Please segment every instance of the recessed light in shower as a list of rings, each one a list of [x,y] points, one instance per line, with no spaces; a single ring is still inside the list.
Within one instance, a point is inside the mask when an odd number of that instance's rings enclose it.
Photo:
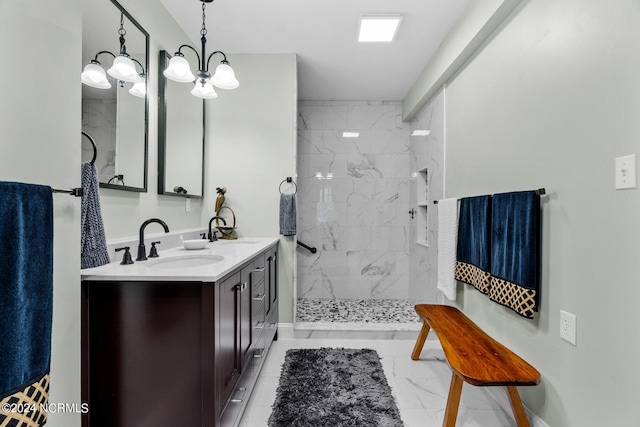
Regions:
[[[344,131],[342,136],[345,138],[358,138],[359,136],[359,132],[354,132]]]

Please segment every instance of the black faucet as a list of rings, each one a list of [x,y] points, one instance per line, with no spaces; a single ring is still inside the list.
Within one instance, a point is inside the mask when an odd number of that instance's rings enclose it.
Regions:
[[[217,241],[217,236],[214,234],[217,232],[212,232],[212,222],[217,219],[221,219],[223,223],[226,227],[226,223],[225,219],[219,216],[215,216],[210,219],[209,223],[208,232],[208,238],[210,242]]]
[[[165,233],[169,233],[169,229],[166,223],[160,219],[156,218],[152,218],[143,222],[140,228],[139,235],[139,240],[138,253],[136,261],[143,261],[148,259],[146,255],[146,250],[144,242],[144,233],[145,227],[151,223],[158,223],[163,226]]]

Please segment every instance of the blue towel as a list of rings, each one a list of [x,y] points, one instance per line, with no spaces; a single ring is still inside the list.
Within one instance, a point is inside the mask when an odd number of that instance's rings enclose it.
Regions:
[[[99,187],[96,169],[94,164],[88,162],[82,164],[82,171],[81,180],[84,191],[81,206],[81,269],[96,267],[110,263],[107,247],[106,238],[103,223],[99,195]]]
[[[51,187],[13,182],[0,182],[0,374],[0,401],[11,401],[23,391],[34,398],[36,409],[40,403],[46,403],[51,350],[53,284],[53,204]],[[21,415],[0,411],[0,425],[6,418]],[[34,417],[46,417],[46,414],[33,414]]]
[[[490,284],[490,266],[491,258],[490,254],[491,244],[491,196],[487,195],[461,199],[458,227],[457,255],[455,279],[471,285],[484,294],[489,294]]]
[[[499,194],[493,195],[492,210],[491,283],[490,299],[512,309],[524,317],[531,318],[538,309],[539,295],[540,237],[540,197],[534,190]]]
[[[280,211],[279,215],[280,229],[280,234],[286,236],[292,236],[296,234],[296,198],[295,194],[281,194],[280,199]]]

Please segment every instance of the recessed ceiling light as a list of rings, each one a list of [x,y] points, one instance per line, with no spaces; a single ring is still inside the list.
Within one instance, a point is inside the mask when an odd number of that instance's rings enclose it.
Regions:
[[[359,132],[350,132],[347,131],[343,132],[343,137],[346,138],[358,138],[359,136]]]
[[[423,130],[417,129],[412,132],[411,136],[427,136],[430,134],[431,130]]]
[[[360,27],[358,41],[361,42],[388,42],[392,41],[397,33],[399,25],[402,19],[402,15],[372,15],[368,16],[362,16],[360,22]]]

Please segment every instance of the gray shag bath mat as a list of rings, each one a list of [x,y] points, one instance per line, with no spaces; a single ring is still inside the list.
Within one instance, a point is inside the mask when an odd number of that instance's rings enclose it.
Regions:
[[[269,427],[317,427],[370,426],[398,427],[404,425],[401,419],[376,351],[369,349],[350,349],[322,348],[320,349],[296,349],[287,351],[281,375],[273,410],[268,422]]]

